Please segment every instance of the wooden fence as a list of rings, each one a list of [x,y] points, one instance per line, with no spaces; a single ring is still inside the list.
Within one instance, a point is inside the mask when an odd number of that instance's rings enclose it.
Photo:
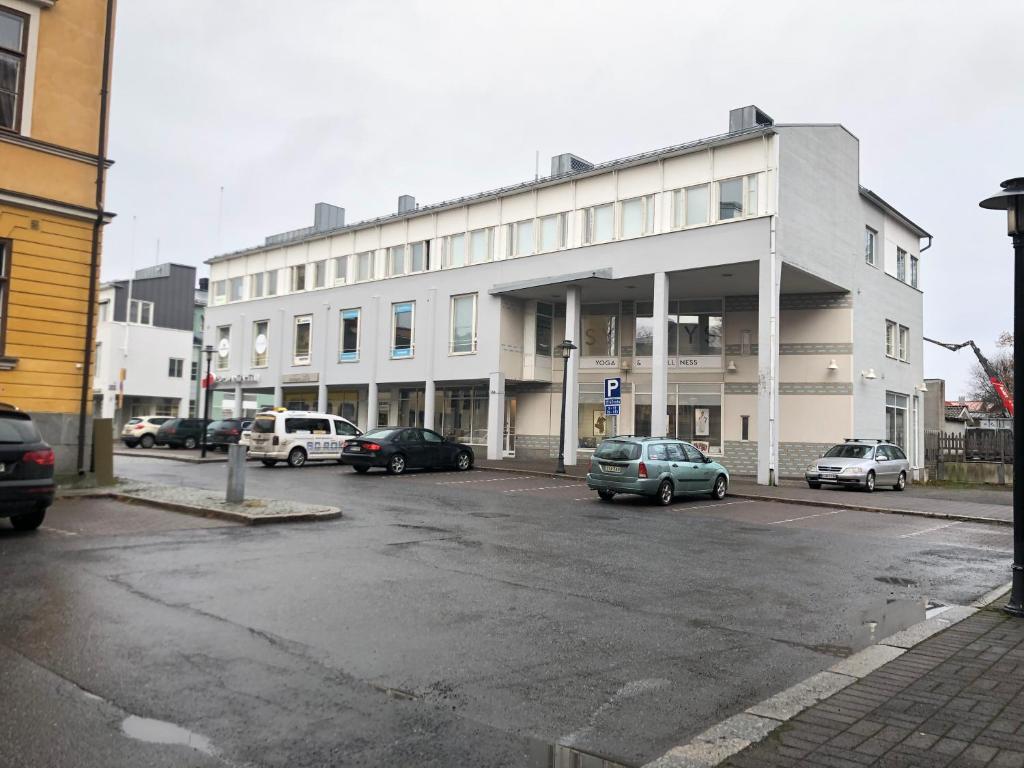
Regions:
[[[933,467],[940,462],[975,462],[980,461],[1013,464],[1013,432],[1008,430],[974,429],[961,434],[941,433],[931,433],[925,435],[925,457],[927,466]]]

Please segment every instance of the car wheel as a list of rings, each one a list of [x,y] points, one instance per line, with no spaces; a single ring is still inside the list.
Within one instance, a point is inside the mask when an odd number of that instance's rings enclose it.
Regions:
[[[140,443],[141,447],[145,449],[149,449],[154,446],[155,440],[153,436],[148,434],[141,437]]]
[[[674,490],[671,481],[665,479],[659,486],[655,499],[658,504],[662,506],[667,506],[672,503],[674,496]]]
[[[907,477],[905,472],[901,472],[898,479],[897,483],[893,486],[894,490],[899,491],[903,491],[906,487],[907,481]]]
[[[272,467],[276,466],[278,460],[272,459],[262,459],[261,461],[264,466],[268,467]]]
[[[866,476],[864,488],[865,492],[870,493],[874,492],[875,486],[875,473],[872,471]]]
[[[353,465],[353,468],[356,473],[362,474],[366,474],[369,470],[369,466],[361,465]]]
[[[295,468],[303,466],[306,463],[307,457],[305,450],[299,447],[296,447],[291,450],[288,455],[287,462],[289,466]]]
[[[15,530],[22,531],[29,531],[36,530],[42,523],[45,516],[46,508],[44,507],[31,512],[17,515],[10,518],[11,524]]]
[[[403,473],[406,467],[406,460],[404,456],[400,454],[394,454],[388,461],[386,467],[386,471],[390,474],[398,475]]]
[[[472,461],[471,457],[467,451],[461,451],[456,455],[454,463],[457,471],[468,471],[472,466]]]
[[[186,437],[183,442],[184,448],[188,450],[194,450],[197,446],[197,440],[193,437]]]
[[[817,490],[821,488],[821,484],[820,483],[808,482],[807,484],[809,488],[813,490]]]
[[[711,493],[711,497],[717,500],[721,500],[725,498],[727,491],[727,482],[724,475],[719,475],[716,479]]]
[[[137,442],[133,441],[123,441],[123,444],[128,448],[134,448],[137,446]]]
[[[598,489],[597,493],[600,499],[604,501],[612,501],[615,495],[615,492],[607,489]]]

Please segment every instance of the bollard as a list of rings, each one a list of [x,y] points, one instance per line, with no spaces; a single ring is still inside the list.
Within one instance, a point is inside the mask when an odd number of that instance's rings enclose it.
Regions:
[[[240,503],[244,502],[245,479],[246,447],[234,444],[228,447],[228,471],[226,501],[230,503]]]

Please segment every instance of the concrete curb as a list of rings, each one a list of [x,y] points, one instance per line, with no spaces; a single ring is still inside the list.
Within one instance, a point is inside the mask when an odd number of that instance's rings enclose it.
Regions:
[[[1010,590],[1010,583],[991,591],[968,606],[953,606],[938,615],[910,627],[835,664],[831,667],[709,728],[686,743],[673,748],[660,757],[646,764],[643,768],[714,768],[733,755],[762,740],[781,725],[822,700],[826,699],[893,660],[926,639],[962,621],[998,599]]]
[[[827,501],[821,501],[799,498],[790,498],[749,493],[728,491],[728,495],[733,497],[751,500],[773,502],[804,506],[809,506],[886,514],[914,516],[962,522],[971,522],[991,525],[1012,526],[1012,520],[1005,520],[983,516],[962,515],[953,513],[932,512],[920,510],[908,510],[874,506],[863,504],[855,504]]]
[[[475,464],[474,469],[482,470],[520,474],[566,480],[571,480],[583,483],[587,480],[585,477],[568,474],[561,474],[553,472],[546,472],[538,470],[528,470],[516,469]]]
[[[142,449],[143,450],[120,451],[114,450],[113,456],[121,456],[147,458],[197,464],[218,463],[227,463],[227,456],[215,456],[204,459],[185,455],[173,455],[166,452]]]
[[[62,495],[63,498],[105,498],[133,504],[139,504],[200,517],[221,519],[248,525],[258,525],[295,522],[312,522],[336,519],[344,516],[340,508],[324,507],[322,511],[298,512],[290,514],[268,515],[253,515],[240,511],[154,499],[145,496],[115,491],[96,491]]]

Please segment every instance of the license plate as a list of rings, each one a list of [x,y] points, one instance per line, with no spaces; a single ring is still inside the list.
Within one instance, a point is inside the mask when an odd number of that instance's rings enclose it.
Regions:
[[[837,478],[837,473],[833,472],[820,472],[820,479],[828,479],[833,480]]]
[[[602,471],[606,473],[613,474],[620,474],[623,472],[623,468],[621,466],[609,465],[602,465]]]
[[[346,446],[346,451],[351,452],[360,452],[361,450],[362,449],[358,446]]]

